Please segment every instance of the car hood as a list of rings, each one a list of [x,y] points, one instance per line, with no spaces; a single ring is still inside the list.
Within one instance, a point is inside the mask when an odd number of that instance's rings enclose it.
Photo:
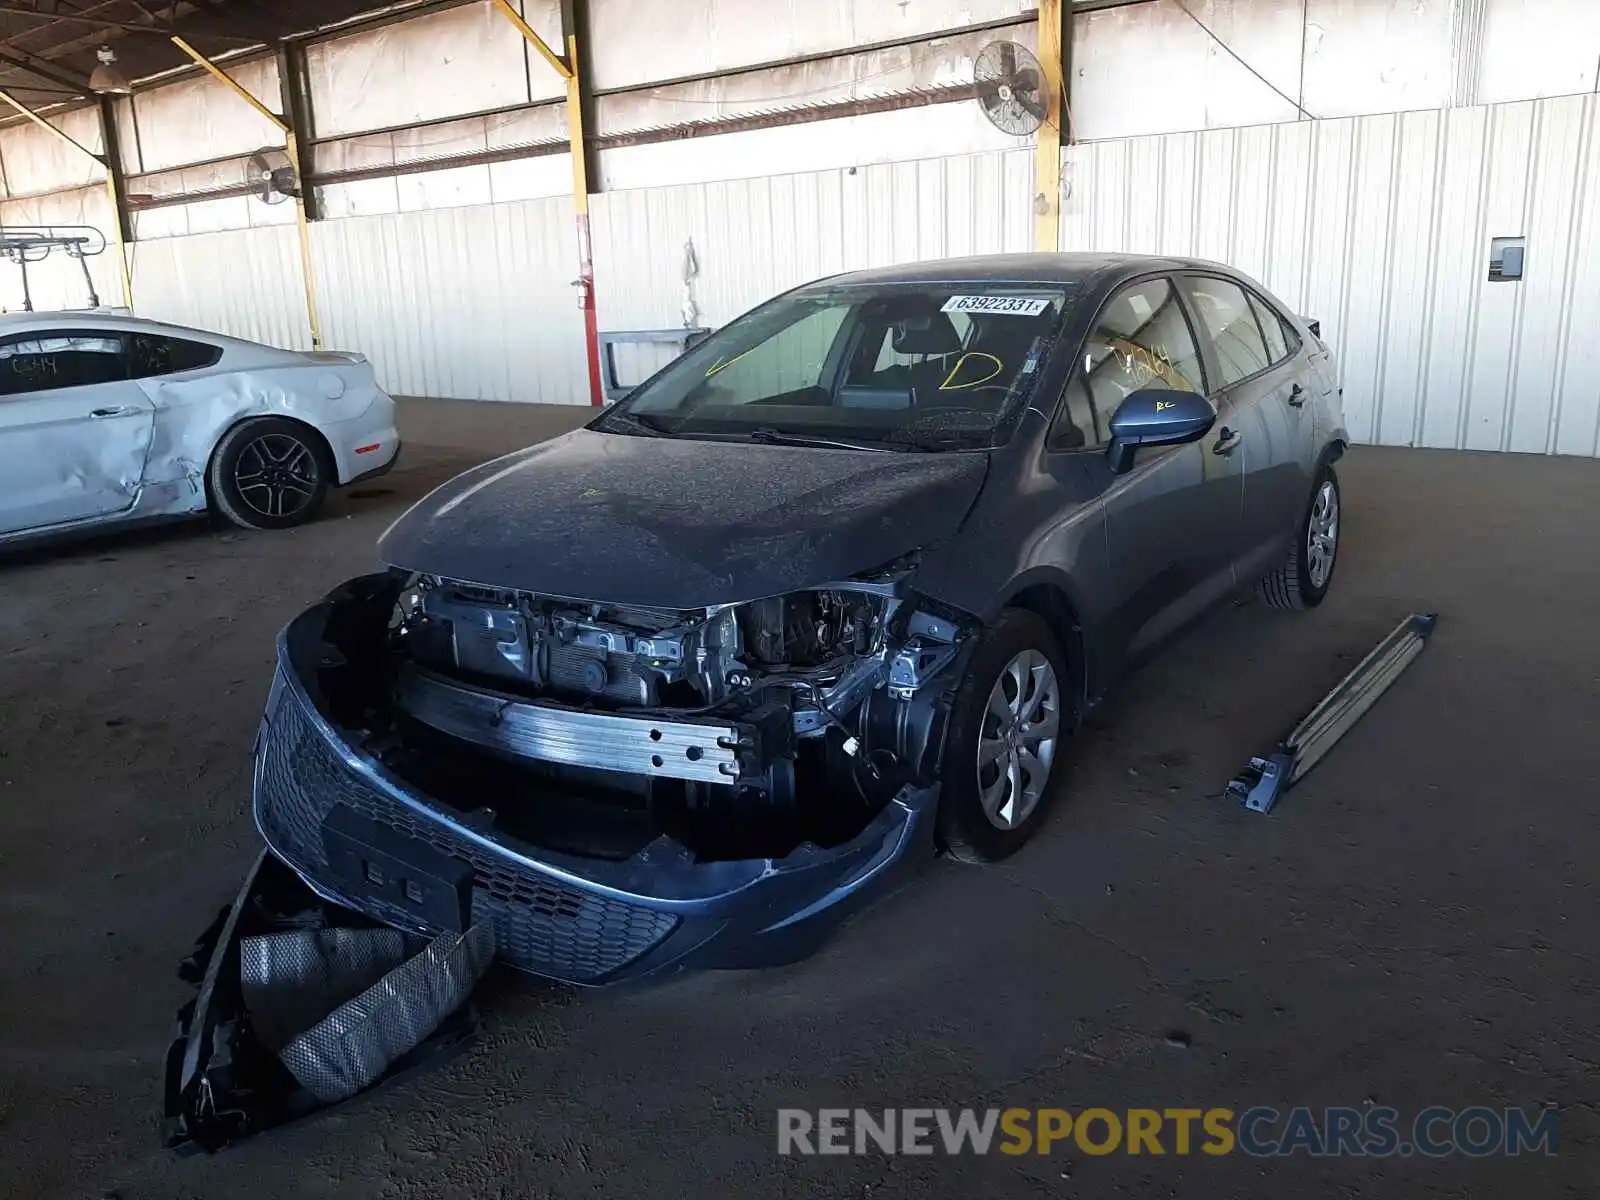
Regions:
[[[905,453],[634,436],[583,429],[475,468],[439,488],[402,516],[379,541],[379,556],[392,566],[490,586],[614,604],[684,608],[748,600],[849,577],[955,533],[980,490],[988,466],[986,453]]]

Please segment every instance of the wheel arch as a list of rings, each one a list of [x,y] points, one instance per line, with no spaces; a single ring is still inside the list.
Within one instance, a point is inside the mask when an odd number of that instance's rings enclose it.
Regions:
[[[279,412],[243,414],[220,430],[214,440],[206,461],[203,477],[208,510],[215,511],[215,501],[212,484],[213,467],[222,447],[232,433],[241,427],[265,419],[289,421],[307,432],[328,473],[329,488],[340,488],[338,462],[326,437],[317,427],[295,416]]]
[[[1065,655],[1077,711],[1081,715],[1089,692],[1090,672],[1088,641],[1081,616],[1082,608],[1070,590],[1070,582],[1054,571],[1021,577],[1011,585],[1000,608],[1019,608],[1033,613],[1045,621],[1057,635]]]

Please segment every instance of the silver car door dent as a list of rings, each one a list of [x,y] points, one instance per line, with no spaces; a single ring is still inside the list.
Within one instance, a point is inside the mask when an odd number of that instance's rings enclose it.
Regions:
[[[127,403],[128,396],[115,385],[76,387],[10,398],[0,404],[0,535],[117,515],[137,503],[142,469],[152,436],[152,421],[148,403]]]

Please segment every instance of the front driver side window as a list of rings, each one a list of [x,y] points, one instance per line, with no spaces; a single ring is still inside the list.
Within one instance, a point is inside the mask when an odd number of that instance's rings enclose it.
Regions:
[[[0,396],[13,396],[118,381],[127,377],[121,337],[114,334],[103,334],[42,331],[14,336],[0,343]]]
[[[1109,422],[1124,398],[1140,389],[1161,388],[1205,393],[1206,383],[1194,337],[1174,286],[1169,279],[1159,278],[1128,285],[1106,304],[1087,339],[1067,389],[1050,444],[1058,449],[1099,447],[1110,442]]]

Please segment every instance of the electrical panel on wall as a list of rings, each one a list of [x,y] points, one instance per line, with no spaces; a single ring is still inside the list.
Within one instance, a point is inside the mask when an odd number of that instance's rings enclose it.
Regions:
[[[1523,275],[1525,239],[1520,237],[1501,237],[1491,239],[1488,279],[1492,281],[1520,281]]]

